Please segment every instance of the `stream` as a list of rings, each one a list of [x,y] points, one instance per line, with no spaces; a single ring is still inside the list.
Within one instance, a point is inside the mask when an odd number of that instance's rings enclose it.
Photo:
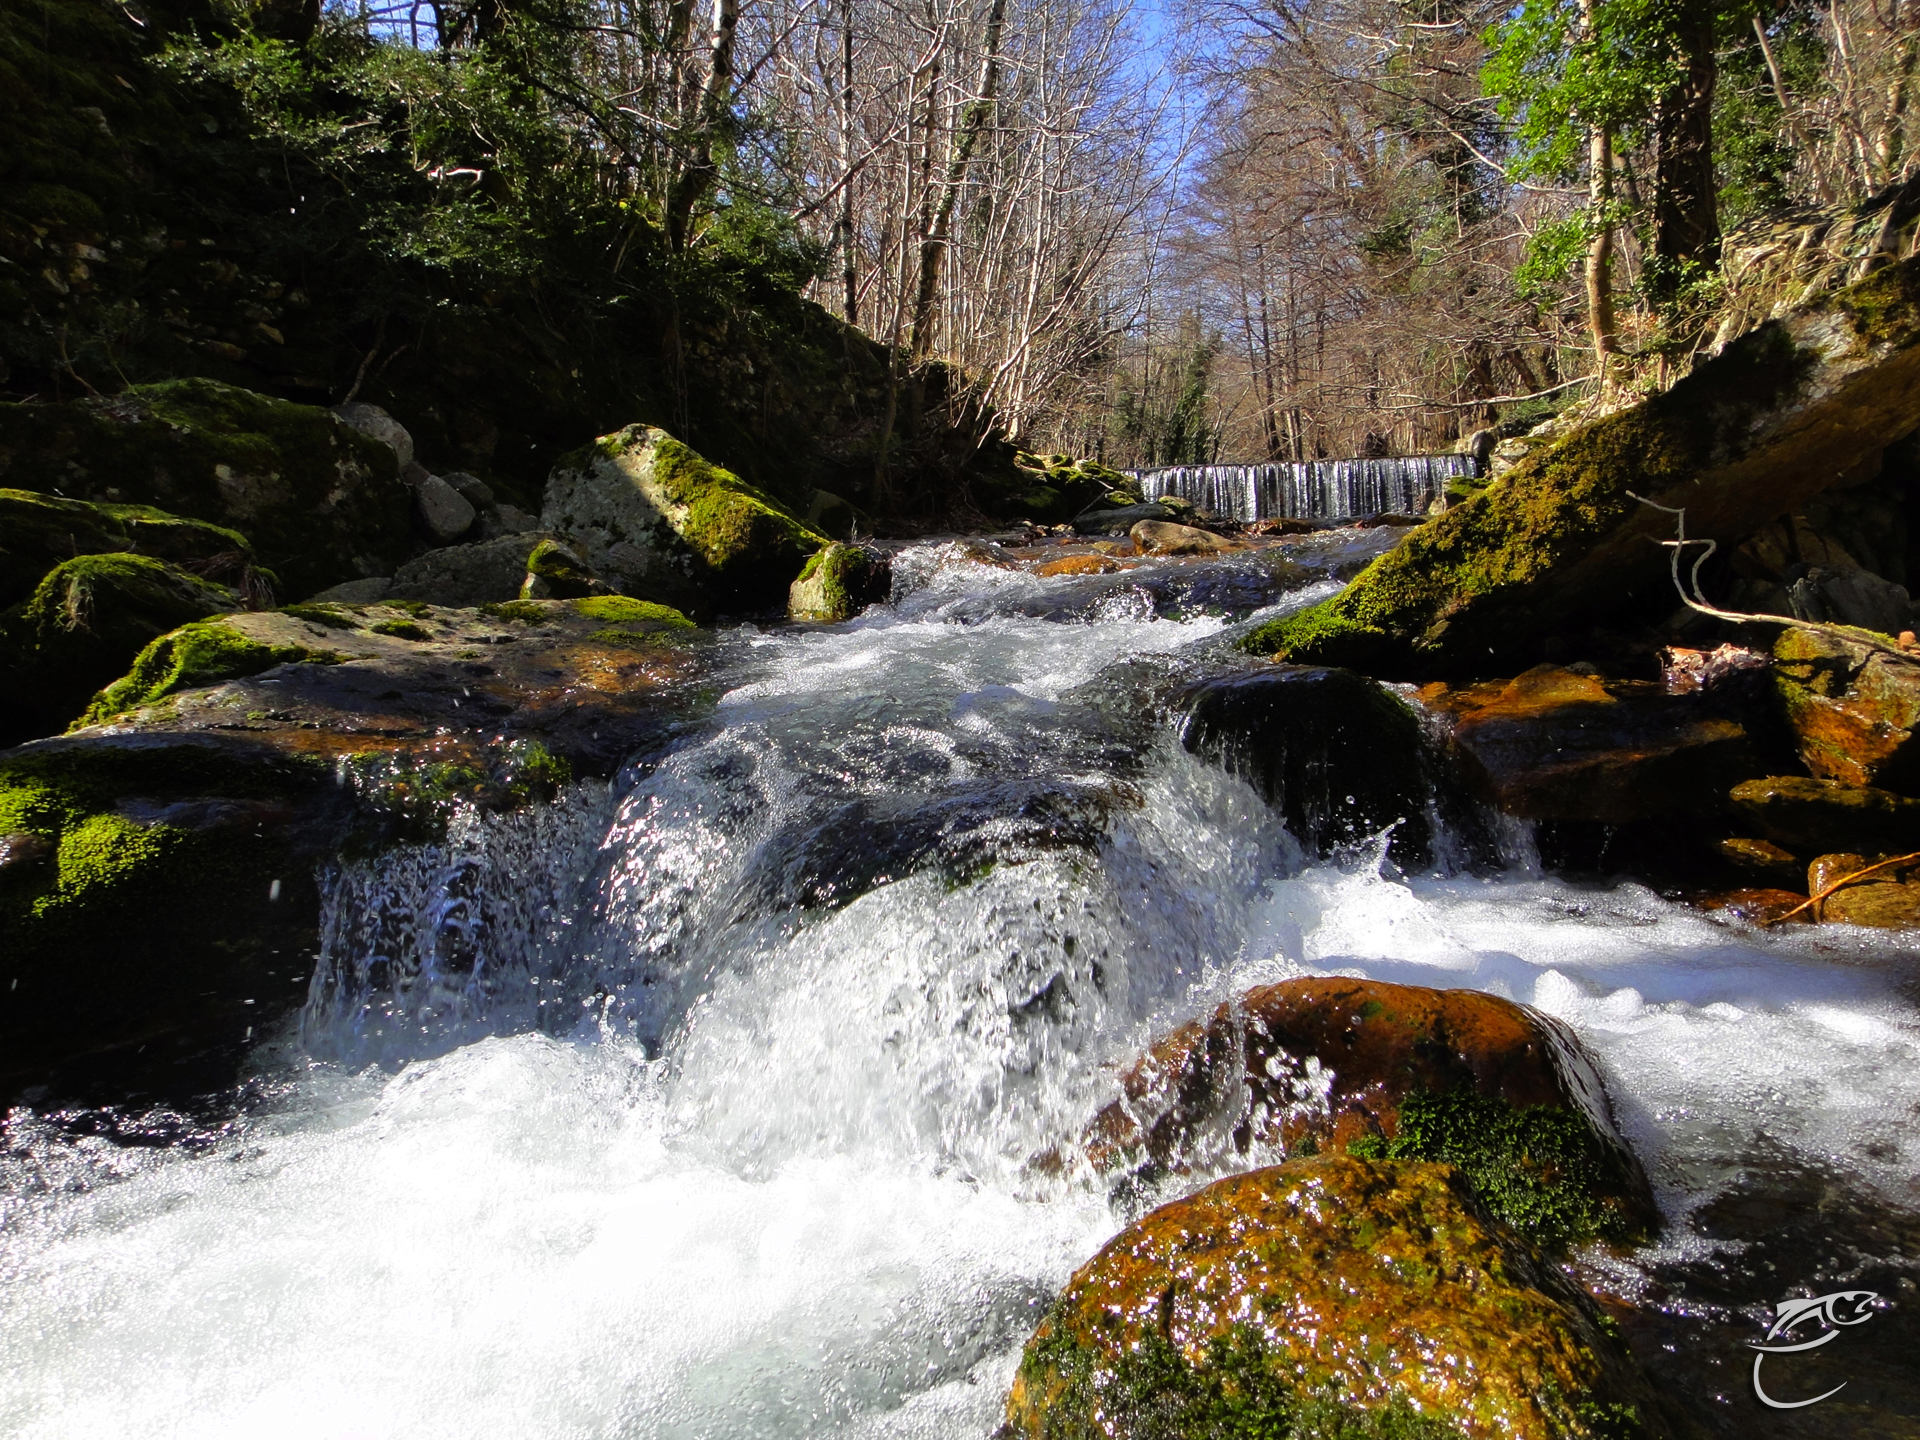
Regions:
[[[1154,1036],[1251,985],[1322,972],[1495,992],[1561,1017],[1593,1052],[1668,1221],[1661,1242],[1632,1256],[1579,1258],[1660,1383],[1716,1435],[1920,1435],[1920,965],[1911,940],[1836,927],[1766,932],[1713,918],[1636,885],[1542,875],[1523,829],[1504,829],[1500,868],[1397,874],[1379,842],[1311,860],[1251,787],[1183,751],[1170,699],[1191,681],[1245,667],[1229,643],[1244,625],[1321,598],[1390,534],[1343,529],[1272,551],[1061,579],[959,561],[954,547],[920,546],[897,558],[894,601],[842,626],[728,629],[714,644],[711,717],[616,777],[515,816],[459,815],[443,840],[327,874],[323,956],[298,1024],[259,1047],[248,1084],[203,1108],[12,1111],[0,1155],[0,1431],[10,1437],[270,1437],[274,1440],[989,1436],[1023,1342],[1054,1293],[1130,1216],[1087,1174],[1049,1162],[1115,1091],[1114,1070]],[[1849,1289],[1877,1291],[1886,1306],[1802,1367],[1768,1365],[1781,1394],[1848,1387],[1808,1410],[1766,1411],[1750,1390],[1751,1350],[1780,1298]]]

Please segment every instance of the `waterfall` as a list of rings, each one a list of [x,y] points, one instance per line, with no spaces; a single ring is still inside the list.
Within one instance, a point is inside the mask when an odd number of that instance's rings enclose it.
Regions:
[[[1342,519],[1388,513],[1421,513],[1449,480],[1474,474],[1474,462],[1465,454],[1390,458],[1328,460],[1245,465],[1184,466],[1131,472],[1150,501],[1171,494],[1191,501],[1203,510],[1244,522],[1265,518]]]

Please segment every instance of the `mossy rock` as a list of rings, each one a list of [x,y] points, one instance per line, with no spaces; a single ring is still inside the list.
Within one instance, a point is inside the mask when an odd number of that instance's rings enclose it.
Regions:
[[[304,1001],[318,911],[314,865],[337,845],[342,818],[329,766],[242,740],[223,737],[129,736],[35,742],[0,755],[0,832],[36,836],[44,858],[0,866],[0,953],[6,956],[8,985],[0,988],[0,1084],[84,1082],[107,1051],[151,1082],[177,1060],[235,1050]],[[94,1056],[81,1071],[62,1069]]]
[[[829,543],[827,537],[793,516],[769,495],[709,462],[659,428],[637,425],[606,436],[560,460],[549,481],[541,525],[573,540],[592,569],[626,590],[695,611],[759,612],[784,605],[787,589],[813,553]]]
[[[1502,998],[1471,990],[1441,990],[1338,977],[1310,977],[1255,988],[1159,1039],[1120,1076],[1121,1094],[1089,1125],[1083,1144],[1094,1166],[1134,1187],[1247,1164],[1249,1155],[1292,1156],[1332,1151],[1452,1164],[1494,1216],[1549,1252],[1597,1240],[1620,1244],[1646,1240],[1659,1216],[1645,1176],[1612,1125],[1610,1104],[1597,1070],[1572,1033],[1551,1018]]]
[[[1886,267],[1865,281],[1743,336],[1660,395],[1574,431],[1523,461],[1497,483],[1414,530],[1331,600],[1254,629],[1242,642],[1247,651],[1302,663],[1347,665],[1408,678],[1471,674],[1538,660],[1544,640],[1573,626],[1659,618],[1677,605],[1663,541],[1674,536],[1675,516],[1635,498],[1687,509],[1687,535],[1734,544],[1844,476],[1920,423],[1920,256]]]
[[[1559,1271],[1487,1214],[1456,1170],[1444,1165],[1323,1156],[1225,1178],[1130,1225],[1075,1274],[1027,1344],[1007,1407],[1007,1440],[1185,1440],[1189,1437],[1420,1437],[1502,1435],[1518,1440],[1616,1440],[1664,1433],[1653,1390],[1593,1306]]]
[[[849,619],[869,605],[887,599],[891,585],[891,569],[885,557],[862,547],[836,542],[813,554],[789,590],[788,617],[796,621],[837,622]]]
[[[1774,645],[1773,680],[1801,759],[1815,777],[1855,785],[1873,786],[1908,795],[1920,795],[1920,658],[1894,653],[1886,637],[1836,628],[1820,631],[1788,627]]]
[[[545,598],[574,599],[611,593],[609,588],[574,550],[561,542],[549,538],[540,540],[527,556],[520,594],[522,598]]]
[[[82,554],[132,553],[195,566],[217,578],[243,579],[252,562],[251,545],[238,531],[139,505],[97,504],[23,490],[0,488],[0,609],[26,599],[55,565]]]
[[[410,547],[409,493],[399,479],[393,452],[321,408],[296,404],[210,380],[187,379],[134,387],[113,398],[56,405],[0,404],[0,479],[11,486],[118,504],[136,503],[238,530],[250,540],[261,563],[275,570],[293,599],[356,577],[390,574]]]
[[[1875,787],[1856,786],[1802,776],[1773,776],[1744,781],[1732,788],[1729,799],[1734,813],[1754,832],[1799,854],[1855,852],[1896,854],[1920,850],[1920,800]]]
[[[237,594],[159,559],[123,553],[84,555],[55,566],[25,602],[0,618],[0,745],[58,732],[79,717],[96,691],[119,676],[146,646],[181,624],[240,608]]]
[[[141,650],[125,674],[99,691],[77,723],[85,725],[101,724],[182,691],[255,675],[282,663],[333,663],[338,657],[331,649],[295,644],[263,643],[228,622],[216,619],[188,624],[158,638]]]
[[[1022,519],[1049,525],[1067,522],[1082,511],[1101,502],[1104,495],[1117,491],[1138,498],[1137,485],[1119,472],[1094,460],[1078,460],[1059,454],[1040,456],[1018,451],[1012,465],[998,482],[980,481],[975,486],[978,499],[989,514],[999,518]]]

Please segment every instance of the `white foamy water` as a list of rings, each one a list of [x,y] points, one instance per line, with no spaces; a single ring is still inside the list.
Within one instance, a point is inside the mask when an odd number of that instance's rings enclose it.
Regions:
[[[1560,1015],[1591,1048],[1683,1243],[1685,1212],[1736,1181],[1758,1142],[1857,1177],[1898,1207],[1917,1208],[1911,1137],[1920,1102],[1920,1031],[1900,943],[1841,931],[1772,935],[1729,928],[1631,887],[1596,891],[1533,876],[1386,879],[1365,863],[1308,867],[1254,792],[1174,748],[1150,701],[1222,628],[1221,618],[1157,619],[1154,600],[1119,583],[1063,617],[1041,613],[1054,581],[926,562],[896,607],[843,627],[732,636],[714,724],[663,759],[548,812],[459,822],[444,841],[333,877],[327,963],[299,1037],[260,1060],[281,1087],[275,1102],[197,1148],[136,1152],[16,1116],[0,1217],[0,1434],[24,1437],[244,1437],[544,1440],[548,1437],[985,1436],[996,1426],[1018,1348],[1051,1295],[1124,1222],[1095,1184],[1029,1162],[1074,1135],[1110,1092],[1113,1069],[1154,1033],[1253,983],[1312,971],[1492,990]]]

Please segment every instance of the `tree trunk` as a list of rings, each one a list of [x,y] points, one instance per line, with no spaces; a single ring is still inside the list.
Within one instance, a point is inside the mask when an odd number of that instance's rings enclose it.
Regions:
[[[933,219],[923,235],[908,352],[917,363],[931,354],[936,317],[939,282],[957,197],[981,134],[994,110],[1000,69],[1000,45],[1007,0],[993,0],[984,35],[981,79],[975,96],[956,130],[953,151]]]
[[[1686,266],[1715,263],[1720,245],[1712,145],[1712,108],[1717,79],[1712,9],[1697,1],[1688,6],[1677,36],[1684,68],[1676,83],[1661,97],[1656,108],[1653,247],[1655,299],[1672,299]]]
[[[1590,133],[1590,206],[1594,213],[1594,230],[1587,257],[1585,276],[1589,325],[1597,369],[1605,385],[1611,357],[1618,352],[1613,304],[1611,271],[1614,245],[1614,228],[1611,215],[1613,158],[1611,133],[1603,126],[1595,126]]]
[[[854,44],[852,0],[842,0],[841,27],[840,159],[843,179],[843,189],[836,228],[836,242],[840,248],[843,292],[843,317],[849,325],[858,326],[859,297],[857,256],[855,250],[853,165],[854,161]]]
[[[717,181],[717,167],[713,158],[713,137],[726,123],[732,95],[733,54],[739,16],[739,0],[713,0],[713,18],[708,40],[708,58],[704,82],[690,118],[694,133],[689,152],[669,193],[666,220],[669,243],[675,249],[683,249],[688,241],[693,210]]]

